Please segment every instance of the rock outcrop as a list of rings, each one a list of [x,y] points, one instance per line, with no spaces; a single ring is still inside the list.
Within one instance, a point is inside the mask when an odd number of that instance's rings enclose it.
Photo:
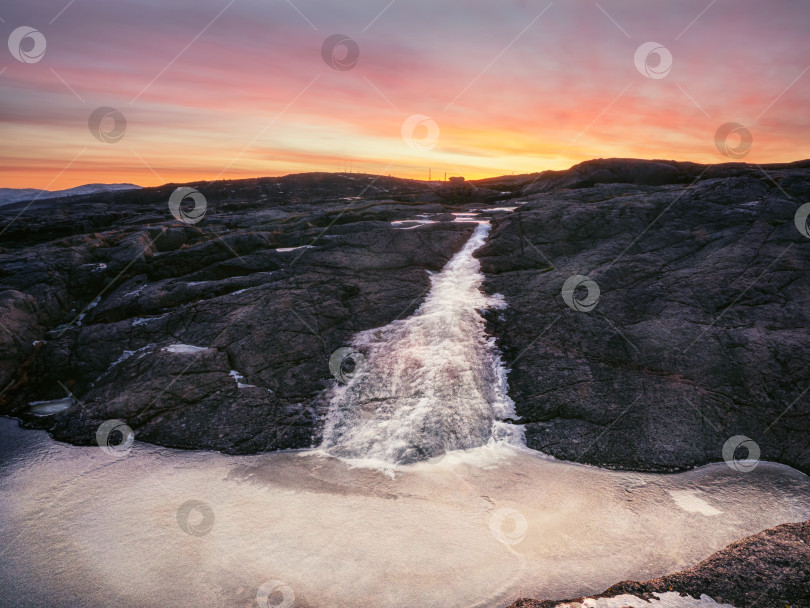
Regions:
[[[738,608],[810,608],[810,521],[781,525],[735,542],[692,568],[646,582],[625,581],[612,586],[596,598],[614,597],[626,594],[645,599],[653,598],[662,593],[675,592],[698,599],[705,594],[717,602],[730,604]],[[514,603],[510,608],[555,608],[561,604],[571,608],[579,608],[584,597],[571,600],[541,600],[523,599]]]
[[[688,166],[691,183],[639,184],[667,181],[683,164],[613,160],[584,163],[564,175],[538,176],[524,183],[520,209],[496,221],[488,243],[479,252],[488,291],[502,293],[509,307],[489,317],[489,331],[496,336],[508,367],[510,390],[530,447],[563,459],[625,469],[672,471],[723,459],[724,446],[734,452],[735,436],[750,438],[734,457],[747,458],[745,446],[760,450],[762,458],[810,471],[810,369],[806,363],[810,353],[810,241],[793,223],[797,210],[810,199],[810,170],[807,163],[762,167],[734,164],[711,167]],[[567,280],[577,275],[593,280],[571,292],[571,307],[561,293]]]

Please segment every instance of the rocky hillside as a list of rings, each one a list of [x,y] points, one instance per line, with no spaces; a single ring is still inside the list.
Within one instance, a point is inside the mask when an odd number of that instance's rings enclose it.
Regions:
[[[490,318],[489,329],[497,338],[510,372],[510,392],[526,430],[527,445],[563,459],[627,469],[669,471],[722,459],[725,442],[738,435],[754,439],[764,459],[786,463],[810,472],[810,305],[810,241],[793,222],[798,208],[810,199],[810,162],[770,166],[732,164],[709,167],[690,164],[615,160],[585,162],[567,172],[542,174],[527,178],[520,190],[524,203],[517,212],[497,220],[488,244],[478,252],[490,291],[503,294],[510,308]],[[569,306],[562,294],[566,281],[579,274],[571,284]],[[748,456],[742,446],[735,458]]]
[[[21,201],[40,200],[54,198],[61,198],[91,194],[128,190],[136,190],[142,187],[133,184],[125,183],[117,184],[88,184],[64,190],[52,191],[25,188],[21,189],[13,188],[0,188],[0,206]]]
[[[437,184],[358,174],[319,174],[190,184],[206,197],[206,212],[199,222],[177,221],[166,204],[178,185],[9,205],[0,208],[0,329],[0,410],[75,443],[91,443],[101,421],[124,419],[142,440],[170,446],[247,453],[316,443],[324,412],[317,396],[331,380],[328,356],[357,333],[408,315],[420,304],[428,286],[427,270],[438,270],[468,238],[473,225],[452,223],[450,212],[485,206],[520,205],[516,212],[496,215],[489,241],[479,252],[488,291],[503,293],[509,308],[488,315],[489,326],[510,368],[509,386],[529,446],[564,459],[622,468],[670,471],[721,459],[731,437],[750,437],[763,457],[810,471],[810,416],[808,405],[810,342],[810,241],[793,222],[798,207],[810,199],[810,162],[759,167],[613,159],[590,161],[564,171],[481,180],[459,192]],[[427,213],[437,223],[391,225]],[[63,404],[34,404],[59,398]]]

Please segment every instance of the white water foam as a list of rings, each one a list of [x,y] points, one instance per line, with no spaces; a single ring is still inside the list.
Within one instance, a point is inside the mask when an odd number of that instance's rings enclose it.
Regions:
[[[499,421],[515,417],[514,404],[508,396],[506,373],[493,339],[485,334],[485,321],[479,311],[486,308],[503,308],[503,297],[485,295],[480,288],[484,278],[474,252],[484,244],[490,227],[489,222],[481,221],[466,244],[445,266],[440,273],[431,276],[431,290],[421,307],[410,318],[358,334],[351,345],[365,357],[364,369],[344,386],[335,387],[330,395],[330,410],[324,430],[323,449],[330,454],[353,460],[357,464],[372,462],[394,465],[429,459],[454,450],[475,448],[496,441],[522,442],[521,428]]]

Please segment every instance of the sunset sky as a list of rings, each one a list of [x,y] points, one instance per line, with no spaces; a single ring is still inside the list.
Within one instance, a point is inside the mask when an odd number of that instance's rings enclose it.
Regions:
[[[310,0],[115,0],[11,0],[0,7],[0,30],[6,40],[22,25],[40,31],[46,42],[44,56],[28,63],[16,59],[9,44],[0,46],[1,187],[66,188],[90,182],[131,182],[142,185],[345,169],[420,178],[464,175],[471,178],[563,168],[595,157],[663,158],[711,163],[729,161],[715,148],[715,132],[722,124],[736,121],[750,130],[754,141],[746,162],[781,162],[810,157],[810,4],[805,0],[598,0],[506,0],[356,0],[337,2]],[[672,68],[661,79],[644,76],[634,62],[637,47],[653,40],[671,52]],[[123,137],[111,144],[94,137],[87,121],[100,106],[112,107],[127,119]],[[360,51],[355,65],[333,70],[321,54],[324,41],[336,33],[352,39]],[[414,129],[415,147],[403,138],[403,123],[414,114],[436,121],[432,132],[424,124]],[[334,58],[343,61],[347,45],[338,45]],[[31,51],[34,39],[22,40],[22,51]],[[99,128],[109,133],[113,123],[108,117]]]

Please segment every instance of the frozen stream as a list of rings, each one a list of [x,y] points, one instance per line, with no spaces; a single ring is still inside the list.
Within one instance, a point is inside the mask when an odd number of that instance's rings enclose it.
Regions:
[[[493,441],[511,441],[522,444],[522,428],[500,422],[504,418],[516,416],[506,388],[506,373],[492,339],[486,335],[481,309],[503,306],[502,298],[487,296],[479,289],[484,279],[474,252],[484,244],[490,225],[482,220],[466,244],[445,266],[440,273],[432,275],[430,292],[418,310],[409,318],[358,334],[352,344],[363,358],[360,368],[345,386],[336,387],[331,396],[331,407],[324,431],[323,448],[330,453],[345,458],[389,464],[398,464],[427,459],[454,450],[478,447]]]

